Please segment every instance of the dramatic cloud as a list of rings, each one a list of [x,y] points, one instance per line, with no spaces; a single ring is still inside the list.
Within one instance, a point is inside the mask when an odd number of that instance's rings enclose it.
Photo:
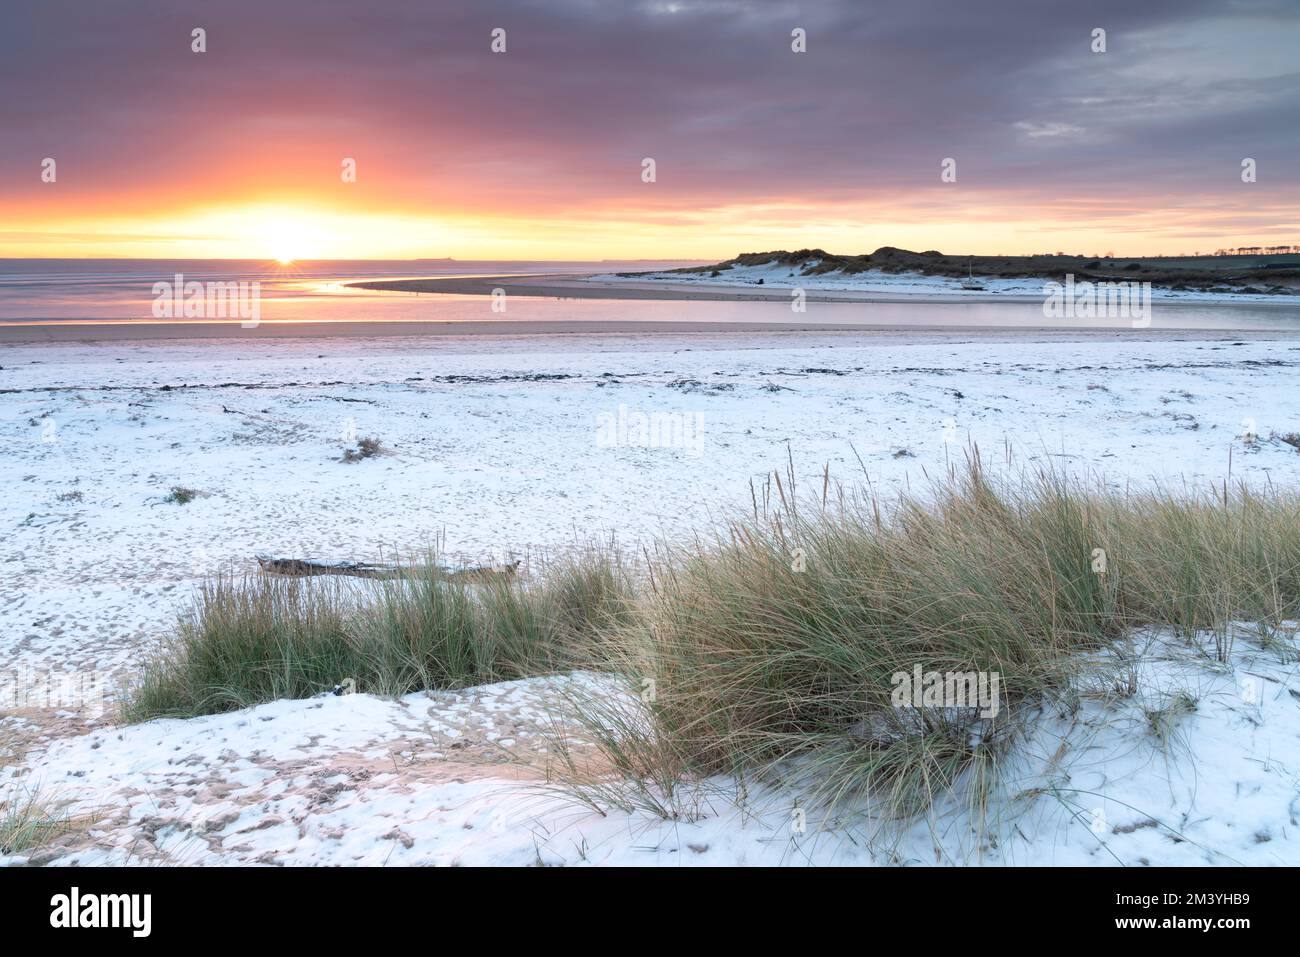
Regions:
[[[692,235],[690,252],[726,254],[746,235],[891,241],[885,227],[930,226],[934,244],[1036,241],[1065,227],[1109,245],[1117,229],[1166,245],[1176,238],[1300,241],[1300,3],[1116,0],[1071,5],[1028,0],[791,3],[558,1],[456,4],[427,0],[365,6],[325,0],[96,3],[45,1],[6,4],[0,14],[0,231],[13,235],[207,233],[222,208],[308,208],[338,216],[399,216],[415,236],[422,216],[440,240],[510,255],[516,236],[566,224],[626,238],[617,253],[675,255],[674,236]],[[358,181],[343,188],[338,172],[344,156],[358,160]],[[58,187],[39,181],[43,157],[58,159]],[[1245,186],[1238,175],[1245,156],[1258,161],[1258,182]],[[943,158],[957,160],[957,183],[939,182]],[[791,52],[791,29],[807,31],[807,53]],[[490,32],[505,29],[507,53],[491,53]],[[657,162],[657,182],[641,183],[642,158]],[[207,30],[207,53],[192,53],[193,28]],[[1091,51],[1095,28],[1106,30],[1106,53]]]

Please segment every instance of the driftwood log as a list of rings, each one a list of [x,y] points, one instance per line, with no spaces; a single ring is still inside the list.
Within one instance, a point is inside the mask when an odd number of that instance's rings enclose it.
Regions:
[[[350,561],[330,561],[262,556],[257,556],[260,569],[266,574],[286,577],[343,576],[373,579],[392,579],[423,576],[429,572],[426,567],[414,566],[380,565]],[[500,566],[472,566],[460,568],[434,567],[437,576],[451,582],[484,583],[514,580],[521,561],[516,561]]]

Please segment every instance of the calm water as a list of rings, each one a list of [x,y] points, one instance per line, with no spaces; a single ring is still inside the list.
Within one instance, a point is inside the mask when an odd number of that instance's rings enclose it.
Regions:
[[[460,321],[509,320],[741,322],[789,323],[794,320],[852,325],[1040,326],[1053,325],[1132,328],[1127,320],[1045,320],[1038,303],[807,303],[807,313],[795,317],[786,302],[721,302],[551,299],[512,296],[505,313],[492,313],[487,297],[376,292],[346,288],[349,282],[373,278],[450,277],[521,274],[572,274],[663,268],[676,264],[636,262],[408,261],[302,262],[285,266],[262,261],[143,260],[0,260],[0,322],[152,319],[153,284],[183,274],[186,281],[259,281],[262,321],[425,320]],[[1248,304],[1221,305],[1155,304],[1151,326],[1158,328],[1300,330],[1300,306]]]
[[[264,320],[300,320],[429,318],[436,301],[446,297],[421,297],[419,304],[409,295],[385,294],[347,288],[347,283],[376,278],[463,277],[493,275],[591,273],[617,270],[661,268],[659,264],[631,263],[406,260],[402,261],[306,261],[283,265],[262,260],[0,260],[0,321],[32,320],[152,319],[153,283],[174,281],[175,274],[183,274],[185,281],[258,281]]]

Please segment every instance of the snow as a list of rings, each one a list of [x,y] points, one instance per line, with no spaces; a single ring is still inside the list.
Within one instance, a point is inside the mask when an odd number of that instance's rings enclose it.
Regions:
[[[814,275],[802,275],[803,267],[773,262],[759,265],[735,265],[714,277],[708,272],[646,272],[630,277],[625,274],[603,273],[584,277],[587,282],[612,285],[671,284],[723,292],[759,286],[778,289],[802,289],[806,293],[840,292],[920,298],[986,299],[990,296],[1020,299],[1043,299],[1045,280],[1038,278],[1008,278],[974,277],[984,289],[974,290],[961,288],[969,279],[924,274],[917,272],[888,272],[875,268],[854,274],[835,271]],[[1215,303],[1296,303],[1296,296],[1287,294],[1215,292],[1152,285],[1152,301]],[[1116,281],[1141,282],[1140,275],[1130,279]]]
[[[457,725],[471,732],[505,720],[536,742],[544,740],[545,717],[572,682],[610,681],[589,676],[527,679],[458,693],[414,694],[394,702],[358,695],[268,704],[235,714],[100,730],[51,743],[33,774],[81,814],[97,814],[94,848],[66,851],[55,863],[214,863],[454,865],[607,864],[619,865],[933,864],[1111,865],[1295,864],[1300,858],[1300,766],[1293,760],[1300,731],[1300,681],[1294,652],[1264,651],[1241,639],[1229,665],[1218,664],[1202,647],[1158,635],[1143,657],[1135,695],[1089,697],[1073,715],[1045,709],[1015,750],[982,824],[972,817],[961,790],[903,830],[889,830],[847,806],[830,817],[813,808],[800,825],[791,793],[757,787],[740,799],[731,781],[702,781],[685,820],[665,820],[644,812],[587,809],[534,779],[508,780],[510,766],[483,754],[449,759],[446,745]],[[1177,720],[1166,742],[1152,733],[1146,711],[1164,707],[1177,694],[1189,695],[1195,709]]]
[[[823,463],[846,484],[868,477],[883,492],[921,486],[973,441],[1000,463],[1009,443],[1015,466],[1054,465],[1124,483],[1221,481],[1226,474],[1293,486],[1300,454],[1275,436],[1300,431],[1300,397],[1294,387],[1300,343],[1214,336],[966,335],[920,337],[849,334],[698,335],[232,341],[7,346],[0,360],[0,527],[0,651],[6,672],[131,678],[197,583],[220,566],[251,567],[256,552],[371,561],[442,538],[446,551],[474,563],[562,550],[609,533],[630,549],[659,535],[679,538],[749,504],[749,487],[792,456],[804,490],[820,490]],[[810,816],[807,835],[791,834],[788,798],[777,793],[738,812],[724,782],[710,782],[701,820],[667,822],[616,812],[602,818],[542,788],[529,763],[502,751],[540,755],[555,694],[592,676],[566,676],[388,701],[358,695],[269,704],[236,714],[127,727],[68,701],[32,703],[0,721],[30,752],[11,773],[54,790],[79,814],[97,814],[90,840],[57,849],[62,861],[350,863],[1007,863],[1295,863],[1300,692],[1292,662],[1241,643],[1231,670],[1175,645],[1151,662],[1150,691],[1189,681],[1199,702],[1166,752],[1148,735],[1138,701],[1088,702],[1074,721],[1044,715],[1026,746],[1025,790],[1057,780],[1057,791],[998,805],[1018,825],[994,848],[979,846],[959,810],[945,816],[937,852],[927,821],[875,853]],[[599,423],[620,414],[699,416],[701,445],[599,440]],[[340,461],[349,439],[377,436],[387,453],[357,463]],[[1246,705],[1237,681],[1262,675],[1262,705]],[[185,506],[163,500],[173,485],[201,493]],[[1093,833],[1093,801],[1100,801],[1107,826]],[[1048,765],[1065,740],[1068,762]]]

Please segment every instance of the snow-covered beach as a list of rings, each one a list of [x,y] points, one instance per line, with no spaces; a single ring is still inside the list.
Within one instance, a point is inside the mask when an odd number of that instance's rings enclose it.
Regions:
[[[4,547],[0,649],[23,682],[56,671],[131,681],[197,583],[220,567],[248,568],[258,552],[368,559],[437,541],[468,560],[530,558],[610,535],[632,550],[657,538],[680,539],[750,505],[750,486],[791,459],[806,489],[819,488],[823,474],[887,491],[920,487],[975,442],[991,459],[1097,476],[1111,484],[1258,482],[1295,486],[1300,454],[1287,438],[1300,431],[1300,342],[1290,335],[1078,333],[994,335],[954,331],[940,335],[821,333],[504,336],[7,344],[0,362]],[[1230,669],[1171,646],[1152,658],[1151,696],[1191,681],[1203,701],[1167,754],[1137,732],[1139,701],[1088,713],[1068,726],[1045,718],[1026,760],[1023,794],[1003,807],[1021,835],[992,849],[971,841],[955,808],[940,839],[922,822],[888,855],[854,846],[827,821],[793,837],[778,797],[755,819],[711,794],[698,821],[667,824],[631,815],[600,816],[537,789],[537,772],[501,750],[539,748],[549,700],[570,677],[385,701],[364,695],[270,704],[228,715],[123,727],[108,713],[37,701],[2,720],[28,753],[10,774],[61,793],[89,828],[40,854],[62,862],[561,863],[1297,863],[1296,794],[1299,770],[1288,758],[1300,726],[1295,662],[1242,642]],[[356,463],[340,460],[359,436],[380,439],[385,453]],[[1244,699],[1242,677],[1259,677],[1259,695]],[[167,498],[174,487],[196,493],[185,505]]]
[[[784,263],[774,262],[747,266],[735,266],[722,273],[673,271],[635,273],[597,273],[582,280],[599,288],[633,288],[649,293],[656,289],[692,290],[720,295],[745,295],[771,290],[799,290],[831,300],[846,299],[873,301],[1043,301],[1045,280],[1033,277],[981,278],[977,281],[915,272],[888,272],[877,268],[852,275],[837,271],[811,275]],[[1163,303],[1296,303],[1295,293],[1250,292],[1235,288],[1210,291],[1154,286],[1151,291],[1152,298]]]

